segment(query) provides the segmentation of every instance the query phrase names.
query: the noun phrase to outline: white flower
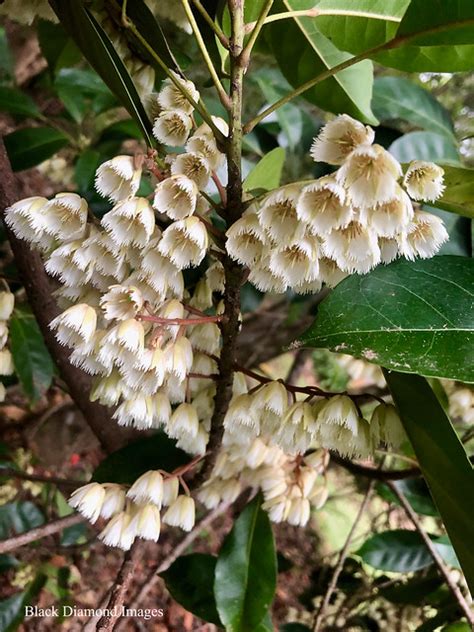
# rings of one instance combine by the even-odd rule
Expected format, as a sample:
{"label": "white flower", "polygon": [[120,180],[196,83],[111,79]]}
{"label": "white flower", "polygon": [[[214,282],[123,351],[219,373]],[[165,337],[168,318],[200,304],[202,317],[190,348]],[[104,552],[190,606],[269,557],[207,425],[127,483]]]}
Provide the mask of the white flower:
{"label": "white flower", "polygon": [[310,504],[308,499],[304,498],[295,498],[291,500],[290,507],[288,513],[287,520],[289,524],[302,527],[306,525],[309,520],[310,516]]}
{"label": "white flower", "polygon": [[105,491],[105,495],[100,514],[102,518],[108,519],[120,512],[123,511],[125,504],[125,491],[119,484],[108,483],[103,485]]}
{"label": "white flower", "polygon": [[311,155],[315,161],[338,165],[342,164],[349,154],[360,145],[370,145],[374,139],[374,130],[345,114],[337,117],[325,125],[321,130],[318,136],[314,140],[310,151]]}
{"label": "white flower", "polygon": [[135,534],[133,530],[129,528],[131,520],[131,516],[128,511],[122,511],[111,519],[109,522],[99,535],[99,537],[103,542],[109,546],[118,547],[124,550],[129,550],[135,538]]}
{"label": "white flower", "polygon": [[95,523],[99,517],[105,497],[105,489],[98,483],[93,482],[81,487],[73,492],[68,501],[69,505],[77,510],[83,515],[90,520],[91,523]]}
{"label": "white flower", "polygon": [[153,128],[153,134],[158,141],[164,144],[172,147],[183,146],[186,142],[192,127],[192,120],[188,113],[178,110],[165,110],[155,120]]}
{"label": "white flower", "polygon": [[101,306],[104,312],[104,317],[109,320],[114,319],[119,320],[133,319],[143,306],[144,302],[143,296],[138,288],[131,286],[113,285],[106,294],[103,295],[100,301]]}
{"label": "white flower", "polygon": [[[158,102],[162,109],[167,110],[178,110],[190,114],[194,111],[194,107],[170,78],[168,78],[163,81],[161,89],[158,96]],[[195,103],[199,101],[200,95],[193,82],[184,79],[175,72],[171,71],[175,78],[179,83],[189,94]]]}
{"label": "white flower", "polygon": [[316,280],[319,272],[318,257],[320,249],[317,238],[311,237],[305,237],[281,250],[277,250],[271,254],[270,261],[270,268],[276,276],[283,278],[289,286],[294,286],[306,281],[310,282]]}
{"label": "white flower", "polygon": [[336,179],[347,189],[353,204],[357,207],[371,207],[390,200],[394,198],[397,188],[397,180],[402,174],[401,165],[384,148],[379,145],[360,146],[353,151],[336,174]]}
{"label": "white flower", "polygon": [[275,191],[267,197],[264,204],[259,211],[258,214],[261,226],[266,230],[271,238],[278,244],[290,244],[299,239],[304,235],[306,228],[305,224],[300,221],[297,211],[297,203],[300,191],[300,188],[294,185],[291,185]]}
{"label": "white flower", "polygon": [[406,172],[403,182],[409,194],[414,200],[435,201],[443,194],[445,187],[444,182],[444,170],[439,166],[434,163],[430,162],[416,160],[411,162]]}
{"label": "white flower", "polygon": [[232,426],[237,425],[240,432],[241,426],[247,426],[251,428],[257,429],[259,422],[256,409],[253,405],[253,397],[245,393],[233,397],[227,411],[224,422],[224,427],[232,429]]}
{"label": "white flower", "polygon": [[135,195],[139,188],[141,176],[141,168],[136,167],[136,162],[134,158],[130,156],[121,155],[116,157],[101,164],[96,172],[95,186],[97,190],[102,196],[107,197],[114,202],[119,202]]}
{"label": "white flower", "polygon": [[5,222],[12,230],[16,237],[45,248],[49,247],[52,241],[51,237],[45,235],[45,218],[43,210],[48,201],[45,197],[34,196],[19,201],[5,210]]}
{"label": "white flower", "polygon": [[306,186],[303,190],[297,202],[297,213],[299,218],[310,225],[311,229],[317,234],[324,234],[329,232],[334,228],[338,228],[346,226],[352,218],[353,212],[346,198],[346,193],[343,187],[336,182],[334,178],[330,177],[324,177]]}
{"label": "white flower", "polygon": [[187,374],[191,369],[193,361],[193,352],[191,343],[186,337],[182,336],[175,341],[171,341],[164,349],[164,365],[167,372],[172,373],[180,380],[184,380]]}
{"label": "white flower", "polygon": [[7,349],[2,349],[0,352],[0,375],[5,376],[12,375],[14,372],[14,367],[13,358],[11,352]]}
{"label": "white flower", "polygon": [[147,540],[157,542],[159,538],[161,522],[159,508],[153,504],[147,504],[137,508],[133,516],[132,517],[128,528],[136,535],[134,536]]}
{"label": "white flower", "polygon": [[196,183],[183,175],[178,175],[165,179],[156,186],[153,204],[154,208],[174,220],[179,220],[193,214],[196,207],[198,191]]}
{"label": "white flower", "polygon": [[271,381],[260,388],[255,395],[255,399],[256,405],[270,411],[279,416],[283,415],[288,406],[288,393],[284,384],[278,381]]}
{"label": "white flower", "polygon": [[199,430],[199,422],[196,410],[192,404],[182,403],[176,408],[171,417],[168,427],[168,432],[171,437],[175,438],[179,438],[184,434],[188,435],[193,438],[196,438]]}
{"label": "white flower", "polygon": [[209,354],[214,355],[219,352],[220,346],[220,329],[216,323],[205,323],[193,326],[191,331],[189,334],[189,339],[194,349],[205,352]]}
{"label": "white flower", "polygon": [[86,304],[78,304],[69,308],[51,321],[50,328],[57,330],[56,337],[61,344],[71,346],[75,346],[83,342],[89,342],[94,334],[96,329],[97,321],[97,315],[94,309]]}
{"label": "white flower", "polygon": [[208,163],[211,170],[215,171],[221,167],[225,159],[225,155],[218,150],[214,137],[211,133],[207,135],[198,135],[196,133],[191,136],[186,144],[186,151],[192,153],[197,153],[203,155]]}
{"label": "white flower", "polygon": [[146,246],[154,231],[155,225],[155,221],[153,209],[146,198],[134,197],[117,204],[114,208],[103,216],[101,222],[104,227],[110,234],[113,240],[119,245],[123,246],[136,245],[142,247]]}
{"label": "white flower", "polygon": [[168,506],[175,502],[178,497],[179,491],[179,480],[177,476],[172,476],[164,479],[163,486],[163,491],[162,506]]}
{"label": "white flower", "polygon": [[226,244],[226,249],[232,258],[249,267],[253,265],[263,254],[266,242],[265,234],[255,213],[251,212],[247,212],[229,228],[226,234],[227,239]]}
{"label": "white flower", "polygon": [[449,237],[443,222],[440,218],[430,213],[420,211],[416,211],[412,223],[408,226],[407,233],[402,235],[400,242],[400,252],[407,258],[413,261],[416,257],[425,258],[430,258],[436,254],[443,243],[447,241]]}
{"label": "white flower", "polygon": [[309,454],[305,455],[304,460],[305,464],[314,469],[318,473],[323,473],[329,464],[330,457],[328,451],[321,449],[317,449]]}
{"label": "white flower", "polygon": [[139,429],[146,429],[153,426],[153,417],[154,411],[152,398],[142,393],[129,394],[116,410],[113,415],[113,419],[116,419],[118,424],[122,426],[128,426],[132,425]]}
{"label": "white flower", "polygon": [[195,520],[195,505],[194,501],[190,496],[180,495],[169,507],[163,517],[163,522],[171,526],[177,526],[186,531],[191,531],[194,526]]}
{"label": "white flower", "polygon": [[407,440],[407,437],[396,408],[391,404],[380,403],[374,410],[370,422],[370,431],[376,442],[382,441],[395,447],[400,447],[403,442]]}
{"label": "white flower", "polygon": [[380,262],[380,250],[378,246],[377,236],[373,231],[356,221],[351,221],[346,228],[334,230],[324,238],[323,249],[326,255],[331,259],[335,260],[340,269],[344,272],[351,272],[366,273],[372,268]]}
{"label": "white flower", "polygon": [[185,219],[172,223],[164,232],[162,238],[158,245],[159,252],[164,256],[170,259],[173,264],[180,269],[182,269],[192,266],[198,266],[204,257],[208,246],[208,237],[206,227],[197,217],[192,216]]}
{"label": "white flower", "polygon": [[9,333],[7,323],[4,321],[0,321],[0,349],[4,348],[7,342]]}
{"label": "white flower", "polygon": [[395,238],[391,238],[379,237],[378,242],[379,247],[381,255],[381,263],[387,264],[394,260],[398,257],[399,253],[399,245],[397,240],[398,236]]}
{"label": "white flower", "polygon": [[155,70],[149,65],[138,60],[128,61],[127,59],[127,66],[140,97],[145,98],[153,91],[155,82]]}
{"label": "white flower", "polygon": [[140,279],[147,282],[158,294],[164,298],[170,289],[179,296],[183,294],[184,286],[183,278],[180,271],[169,259],[158,252],[157,248],[159,241],[152,240],[148,246],[142,260]]}
{"label": "white flower", "polygon": [[87,223],[88,207],[86,200],[74,193],[58,193],[52,200],[48,201],[43,208],[43,212],[45,217],[45,231],[49,234],[63,240],[70,239],[79,239],[84,237]]}
{"label": "white flower", "polygon": [[250,273],[248,278],[250,282],[262,292],[270,292],[278,294],[284,293],[287,288],[287,284],[284,278],[280,275],[275,274],[275,272],[268,267],[270,263],[270,257],[266,257],[255,266],[251,268]]}
{"label": "white flower", "polygon": [[108,406],[113,406],[117,404],[122,394],[123,386],[123,381],[118,371],[114,370],[107,376],[95,379],[90,394],[90,401],[98,401],[102,404]]}
{"label": "white flower", "polygon": [[110,330],[103,340],[103,346],[114,345],[132,352],[142,352],[144,348],[144,332],[143,325],[138,321],[132,318],[123,321]]}
{"label": "white flower", "polygon": [[291,506],[291,502],[285,495],[281,495],[276,497],[269,500],[262,504],[262,508],[267,512],[271,521],[279,523],[287,519]]}
{"label": "white flower", "polygon": [[0,292],[0,321],[7,321],[11,316],[14,306],[15,298],[13,293],[8,291]]}
{"label": "white flower", "polygon": [[205,157],[201,154],[195,152],[181,153],[175,158],[171,166],[171,171],[172,175],[184,175],[195,182],[199,190],[205,189],[211,174],[210,166]]}
{"label": "white flower", "polygon": [[368,223],[373,230],[380,236],[385,237],[393,237],[405,229],[413,217],[414,213],[412,202],[408,196],[401,188],[397,187],[398,189],[393,199],[370,208],[361,209],[360,214],[360,222],[364,224]]}
{"label": "white flower", "polygon": [[168,423],[172,413],[171,408],[171,404],[169,399],[165,393],[159,392],[152,397],[153,413],[154,427],[164,424]]}
{"label": "white flower", "polygon": [[322,424],[337,425],[341,425],[347,427],[355,436],[357,433],[359,414],[357,408],[352,399],[344,395],[337,395],[329,398],[319,409],[318,422]]}
{"label": "white flower", "polygon": [[163,475],[158,471],[147,471],[138,478],[127,492],[127,497],[139,503],[152,502],[159,508],[162,506],[163,498]]}

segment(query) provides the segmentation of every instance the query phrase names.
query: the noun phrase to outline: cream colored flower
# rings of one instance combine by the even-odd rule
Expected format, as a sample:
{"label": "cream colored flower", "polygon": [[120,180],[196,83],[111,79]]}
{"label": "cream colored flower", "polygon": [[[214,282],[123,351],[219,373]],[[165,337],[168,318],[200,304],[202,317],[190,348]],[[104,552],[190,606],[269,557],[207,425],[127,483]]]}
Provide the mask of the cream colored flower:
{"label": "cream colored flower", "polygon": [[411,162],[406,172],[403,183],[409,194],[414,200],[435,201],[443,194],[445,188],[444,181],[444,170],[439,166],[431,162],[415,160]]}
{"label": "cream colored flower", "polygon": [[314,140],[310,152],[314,160],[336,165],[342,164],[352,151],[361,145],[371,145],[374,139],[374,131],[369,127],[364,125],[358,121],[345,114],[337,117],[325,125],[321,130],[318,136]]}
{"label": "cream colored flower", "polygon": [[178,155],[174,160],[171,166],[171,171],[172,175],[184,175],[195,182],[199,190],[205,189],[211,174],[211,169],[209,164],[206,159],[202,154],[194,152],[186,152]]}
{"label": "cream colored flower", "polygon": [[436,254],[443,243],[447,241],[449,237],[443,222],[440,218],[430,213],[419,211],[415,212],[413,220],[407,229],[407,233],[402,235],[400,239],[400,253],[411,261],[417,257],[424,258],[430,258]]}
{"label": "cream colored flower", "polygon": [[156,186],[153,204],[154,208],[174,220],[179,220],[193,214],[196,208],[198,189],[196,183],[183,175],[178,175],[165,179]]}
{"label": "cream colored flower", "polygon": [[118,246],[127,246],[136,245],[140,247],[145,247],[153,234],[155,226],[155,221],[153,209],[146,198],[136,197],[132,197],[115,205],[114,208],[103,216],[101,223]]}
{"label": "cream colored flower", "polygon": [[[170,78],[168,78],[163,81],[161,89],[158,95],[158,102],[163,110],[180,111],[188,114],[192,114],[194,107]],[[177,81],[189,94],[195,102],[199,101],[200,95],[192,81],[186,80],[173,71],[171,71]],[[164,5],[160,1],[159,5]]]}
{"label": "cream colored flower", "polygon": [[334,228],[340,228],[346,226],[352,218],[353,212],[347,199],[346,193],[343,187],[331,176],[326,176],[304,187],[297,203],[297,213],[299,218],[310,225],[312,231],[318,234],[323,234],[328,233]]}
{"label": "cream colored flower", "polygon": [[183,146],[187,140],[192,127],[192,119],[188,114],[180,110],[164,110],[155,120],[153,130],[153,134],[158,141],[166,145],[174,147]]}
{"label": "cream colored flower", "polygon": [[122,155],[114,158],[101,164],[97,170],[95,184],[97,190],[102,196],[107,197],[115,202],[120,202],[127,198],[135,195],[139,188],[141,176],[141,168],[136,167],[136,162],[133,157]]}

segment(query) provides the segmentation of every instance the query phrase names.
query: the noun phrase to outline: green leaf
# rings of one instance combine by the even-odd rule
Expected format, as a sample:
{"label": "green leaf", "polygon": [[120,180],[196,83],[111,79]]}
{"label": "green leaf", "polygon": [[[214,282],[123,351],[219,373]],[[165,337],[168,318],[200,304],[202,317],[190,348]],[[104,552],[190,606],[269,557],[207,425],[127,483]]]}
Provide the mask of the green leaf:
{"label": "green leaf", "polygon": [[232,530],[225,540],[220,551],[215,571],[214,593],[216,598],[217,607],[221,620],[229,632],[251,632],[262,622],[272,602],[276,586],[277,564],[272,529],[267,515],[260,507],[260,498],[256,497],[244,510],[235,522]]}
{"label": "green leaf", "polygon": [[208,622],[218,625],[222,625],[217,611],[213,588],[217,557],[201,553],[194,553],[189,555],[181,556],[165,571],[161,575],[165,582],[167,588],[175,600],[187,610]]}
{"label": "green leaf", "polygon": [[294,622],[289,622],[291,623],[286,623],[284,624],[279,628],[280,632],[311,632],[310,628],[300,623]]}
{"label": "green leaf", "polygon": [[40,573],[31,583],[26,590],[16,594],[7,599],[0,601],[0,629],[3,632],[14,632],[24,619],[26,614],[25,607],[31,604],[32,600],[38,595],[46,582],[46,576]]}
{"label": "green leaf", "polygon": [[156,469],[162,469],[169,472],[182,465],[189,462],[190,458],[186,453],[176,447],[176,442],[169,439],[164,433],[160,432],[154,435],[134,442],[116,451],[103,460],[93,473],[93,480],[99,482],[111,482],[123,484],[131,484],[146,471]]}
{"label": "green leaf", "polygon": [[75,180],[78,190],[81,194],[85,194],[93,189],[95,173],[102,160],[101,153],[93,149],[88,149],[79,155],[75,165]]}
{"label": "green leaf", "polygon": [[20,563],[15,557],[9,554],[0,554],[0,574],[12,568],[18,567]]}
{"label": "green leaf", "polygon": [[[278,21],[267,26],[270,40],[274,54],[282,72],[292,86],[297,87],[324,71],[352,58],[350,54],[340,51],[318,30],[316,18],[303,17]],[[338,73],[305,92],[303,96],[312,103],[326,110],[336,113],[344,112],[371,124],[376,124],[377,120],[371,110],[370,104],[372,92],[373,76],[372,62],[366,60]],[[299,10],[314,7],[314,0],[285,0],[278,9]]]}
{"label": "green leaf", "polygon": [[[355,554],[361,557],[364,562],[379,570],[404,573],[414,572],[427,567],[434,563],[433,558],[418,532],[401,529],[397,529],[376,534],[368,538]],[[439,538],[431,537],[434,547],[443,558],[452,561],[451,546]]]}
{"label": "green leaf", "polygon": [[468,623],[462,621],[458,621],[460,622],[451,623],[445,626],[441,629],[441,632],[472,632],[472,629]]}
{"label": "green leaf", "polygon": [[46,20],[38,20],[37,25],[37,32],[41,51],[48,63],[50,70],[54,73],[65,67],[69,67],[75,65],[81,60],[82,56],[74,42],[64,29],[60,23],[56,24]]}
{"label": "green leaf", "polygon": [[34,316],[28,309],[15,309],[10,322],[10,344],[15,370],[24,391],[32,402],[36,402],[51,384],[55,368],[44,341]]}
{"label": "green leaf", "polygon": [[55,129],[47,127],[22,128],[4,136],[5,145],[12,167],[13,171],[18,171],[31,168],[39,164],[53,155],[63,147],[68,144],[68,140],[65,135]]}
{"label": "green leaf", "polygon": [[442,165],[445,171],[444,180],[446,188],[442,197],[435,202],[430,203],[434,206],[468,217],[474,218],[474,170],[448,165]]}
{"label": "green leaf", "polygon": [[443,580],[436,571],[430,573],[425,576],[415,575],[406,581],[402,581],[394,585],[390,585],[385,588],[381,588],[379,592],[380,596],[395,604],[412,605],[419,606],[427,601],[430,596],[442,586]]}
{"label": "green leaf", "polygon": [[[59,97],[62,101],[68,111],[76,122],[81,122],[88,110],[92,109],[98,113],[102,110],[112,107],[117,104],[114,97],[106,85],[96,73],[86,69],[64,68],[59,71],[54,84]],[[95,103],[100,103],[102,107],[93,109]]]}
{"label": "green leaf", "polygon": [[395,140],[389,148],[390,153],[401,162],[405,163],[414,160],[423,160],[448,163],[449,162],[459,164],[460,161],[458,152],[453,140],[436,133],[424,131],[415,131],[404,135]]}
{"label": "green leaf", "polygon": [[52,0],[52,5],[62,24],[73,38],[85,57],[124,106],[135,119],[140,126],[145,140],[149,146],[153,145],[151,133],[152,125],[147,115],[131,78],[124,64],[115,50],[113,45],[104,31],[93,16],[83,4],[82,0]]}
{"label": "green leaf", "polygon": [[372,105],[375,116],[382,121],[401,119],[423,129],[445,136],[451,141],[455,138],[453,125],[451,117],[447,110],[440,104],[438,100],[426,90],[403,77],[386,77],[375,78]]}
{"label": "green leaf", "polygon": [[472,520],[472,508],[474,504],[474,472],[463,446],[449,419],[426,380],[419,376],[409,376],[393,371],[385,371],[385,377],[425,479],[438,509],[471,591],[474,589],[474,550],[472,546],[474,539],[474,524]]}
{"label": "green leaf", "polygon": [[25,93],[15,88],[0,87],[0,110],[6,112],[23,117],[34,117],[39,116],[40,112],[34,101]]}
{"label": "green leaf", "polygon": [[[329,39],[341,50],[345,50],[354,54],[358,54],[388,41],[394,37],[399,27],[402,18],[411,0],[320,0],[314,4],[323,14],[317,18],[317,24],[322,33]],[[324,11],[330,12],[335,11],[335,15],[324,15]]]}
{"label": "green leaf", "polygon": [[[397,481],[393,483],[405,496],[416,513],[429,516],[438,516],[438,511],[432,500],[427,486],[423,479],[410,479]],[[393,493],[389,487],[381,485],[380,493],[385,499],[396,504],[400,504],[398,497]]]}
{"label": "green leaf", "polygon": [[472,353],[474,338],[474,315],[472,307],[472,297],[474,289],[474,261],[465,257],[439,256],[429,260],[409,261],[401,259],[386,266],[380,266],[365,276],[352,275],[343,280],[321,304],[316,319],[300,341],[307,346],[325,348],[354,355],[392,369],[434,377],[443,377],[468,382],[474,382],[474,357]]}
{"label": "green leaf", "polygon": [[44,517],[41,511],[29,500],[24,502],[11,502],[0,506],[0,540],[6,539],[13,534],[19,534],[44,524]]}
{"label": "green leaf", "polygon": [[422,209],[440,217],[443,221],[449,236],[449,240],[443,244],[437,255],[454,255],[471,257],[472,251],[471,224],[471,220],[440,208],[436,208],[428,205],[423,205]]}
{"label": "green leaf", "polygon": [[279,186],[283,167],[285,160],[285,149],[277,147],[265,155],[252,170],[246,178],[243,184],[244,191],[260,190],[269,191]]}

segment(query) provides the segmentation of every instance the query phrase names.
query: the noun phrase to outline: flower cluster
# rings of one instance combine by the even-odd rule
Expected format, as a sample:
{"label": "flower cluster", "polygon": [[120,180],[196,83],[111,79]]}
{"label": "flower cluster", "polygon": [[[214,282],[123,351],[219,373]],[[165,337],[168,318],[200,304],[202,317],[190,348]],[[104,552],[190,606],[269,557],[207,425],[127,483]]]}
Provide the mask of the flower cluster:
{"label": "flower cluster", "polygon": [[[12,375],[14,371],[14,367],[12,355],[7,346],[9,334],[8,323],[13,311],[15,299],[13,293],[8,290],[0,292],[0,376],[5,376]],[[6,392],[4,384],[0,382],[0,401],[4,401]]]}
{"label": "flower cluster", "polygon": [[[137,537],[146,540],[158,541],[162,522],[189,531],[193,528],[195,520],[195,508],[194,501],[189,493],[179,494],[180,480],[179,475],[169,475],[161,471],[148,471],[138,478],[129,489],[117,484],[92,482],[76,490],[68,502],[94,524],[100,517],[108,521],[99,536],[106,544],[128,550]],[[163,518],[160,511],[166,507]]]}
{"label": "flower cluster", "polygon": [[415,209],[412,201],[435,201],[444,191],[442,168],[432,163],[414,160],[403,175],[401,164],[380,145],[374,144],[374,130],[343,114],[325,125],[312,145],[311,154],[315,161],[322,161],[338,167],[336,171],[315,181],[287,185],[272,192],[261,201],[251,205],[242,218],[227,231],[227,249],[234,259],[251,269],[249,280],[260,290],[280,293],[291,287],[297,293],[316,292],[323,283],[333,286],[349,273],[365,273],[380,263],[388,263],[400,255],[410,259],[432,257],[448,237],[442,221],[435,215]]}

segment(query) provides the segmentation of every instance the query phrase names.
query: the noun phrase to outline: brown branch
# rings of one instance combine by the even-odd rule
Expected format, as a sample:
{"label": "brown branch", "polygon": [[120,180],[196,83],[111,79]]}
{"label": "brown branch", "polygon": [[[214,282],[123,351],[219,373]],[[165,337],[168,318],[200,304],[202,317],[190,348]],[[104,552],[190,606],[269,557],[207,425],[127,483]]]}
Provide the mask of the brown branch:
{"label": "brown branch", "polygon": [[313,632],[319,632],[324,618],[325,613],[333,593],[335,589],[349,551],[350,545],[357,527],[368,505],[373,489],[375,485],[375,481],[371,481],[368,487],[361,505],[347,537],[343,547],[339,554],[336,566],[325,594],[321,603],[315,615],[313,627]]}
{"label": "brown branch", "polygon": [[129,551],[125,555],[123,563],[117,577],[111,590],[110,597],[106,607],[107,612],[99,620],[96,627],[97,632],[110,632],[118,622],[127,591],[133,578],[134,571],[140,555],[143,551],[144,541],[136,539]]}
{"label": "brown branch", "polygon": [[[59,370],[72,398],[82,413],[86,421],[97,438],[105,452],[112,452],[124,444],[123,435],[117,428],[116,424],[110,420],[110,416],[106,408],[99,404],[90,402],[89,395],[91,380],[87,374],[69,363],[69,351],[63,346],[59,344],[48,324],[58,315],[59,310],[51,292],[49,280],[38,252],[31,250],[25,241],[17,239],[10,228],[5,224],[5,229],[14,255],[16,264],[29,301],[48,349]],[[6,209],[20,198],[18,183],[12,171],[3,141],[0,139],[0,206],[2,217]]]}
{"label": "brown branch", "polygon": [[37,482],[49,483],[64,487],[77,488],[84,484],[82,481],[43,475],[31,474],[14,469],[15,468],[2,467],[0,470],[0,478],[4,477],[20,479],[21,480]]}
{"label": "brown branch", "polygon": [[394,483],[386,482],[391,490],[397,497],[401,504],[405,512],[415,527],[415,528],[423,540],[440,572],[443,576],[447,585],[471,626],[474,626],[474,612],[467,602],[458,585],[454,582],[446,565],[434,546],[433,542],[424,530],[418,516],[403,493]]}
{"label": "brown branch", "polygon": [[71,515],[58,519],[36,528],[30,530],[21,534],[0,542],[0,554],[8,552],[37,540],[56,533],[66,528],[85,521],[84,517],[78,514],[71,514]]}
{"label": "brown branch", "polygon": [[374,480],[386,482],[418,477],[421,476],[421,470],[417,467],[408,468],[404,470],[383,470],[361,465],[339,456],[336,452],[331,452],[331,460],[353,474],[363,476]]}

